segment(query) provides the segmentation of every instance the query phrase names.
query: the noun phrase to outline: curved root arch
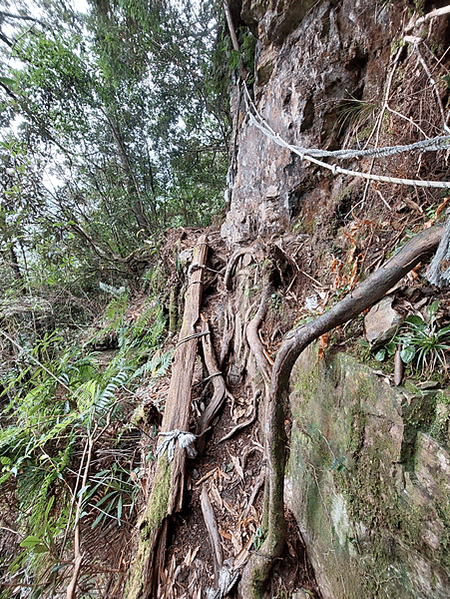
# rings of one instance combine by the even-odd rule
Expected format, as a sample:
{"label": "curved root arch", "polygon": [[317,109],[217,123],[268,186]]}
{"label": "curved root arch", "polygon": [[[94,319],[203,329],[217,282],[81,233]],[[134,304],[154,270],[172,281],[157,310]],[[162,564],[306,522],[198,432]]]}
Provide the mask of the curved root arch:
{"label": "curved root arch", "polygon": [[283,492],[285,463],[284,404],[288,399],[290,375],[294,364],[301,353],[315,340],[332,329],[354,318],[381,299],[389,290],[420,262],[436,250],[444,231],[444,226],[435,226],[418,234],[410,240],[390,259],[341,301],[328,311],[309,323],[287,334],[278,352],[272,371],[270,392],[264,414],[263,430],[265,437],[264,442],[267,464],[267,473],[263,520],[265,524],[266,538],[260,550],[253,554],[244,570],[240,586],[240,594],[247,599],[254,599],[261,597],[274,561],[281,553],[284,547],[286,530],[284,519],[284,497]]}

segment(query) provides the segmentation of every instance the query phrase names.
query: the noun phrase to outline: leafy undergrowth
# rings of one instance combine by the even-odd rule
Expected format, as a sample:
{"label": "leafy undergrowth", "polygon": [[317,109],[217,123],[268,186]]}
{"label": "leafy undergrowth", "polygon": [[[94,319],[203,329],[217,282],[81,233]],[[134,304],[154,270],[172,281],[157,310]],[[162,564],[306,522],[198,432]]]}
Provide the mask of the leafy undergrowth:
{"label": "leafy undergrowth", "polygon": [[[158,431],[169,384],[171,357],[177,338],[168,333],[168,314],[181,314],[182,305],[170,306],[171,294],[151,296],[150,292],[130,299],[124,295],[113,298],[97,323],[74,344],[67,344],[57,332],[45,335],[28,347],[3,346],[4,362],[0,441],[1,481],[0,507],[2,519],[2,597],[57,597],[65,590],[73,572],[77,507],[83,562],[77,588],[83,597],[121,597],[133,557],[136,526],[151,486]],[[257,419],[224,442],[222,438],[239,424],[251,419],[255,404],[251,381],[239,368],[239,350],[234,346],[221,364],[231,396],[208,432],[205,452],[189,463],[184,508],[170,524],[168,550],[157,597],[165,598],[200,597],[203,590],[215,587],[214,563],[199,499],[202,485],[206,484],[216,517],[224,555],[238,570],[262,544],[262,441]],[[281,268],[260,335],[268,360],[274,357],[285,332],[328,307],[347,291],[339,286],[338,273],[330,286],[320,282],[315,271],[304,274],[300,264],[306,248],[294,235],[286,235],[280,243],[286,266]],[[245,286],[223,293],[222,283],[227,253],[215,230],[210,230],[211,253],[202,312],[210,323],[216,354],[221,355],[227,302],[246,301],[246,318],[254,316],[261,292],[258,269],[268,251],[243,268]],[[270,597],[289,597],[301,587],[319,596],[300,533],[292,517],[286,514],[289,524],[287,547],[271,578]],[[443,325],[450,299],[442,292],[438,310],[435,293],[415,278],[397,290],[397,306],[416,328]],[[164,259],[176,268],[170,286],[177,286],[182,297],[188,266],[177,266],[177,256],[194,244],[198,232],[190,232],[187,239],[174,230],[168,240]],[[200,357],[195,370],[192,397],[192,429],[213,395]],[[321,339],[322,351],[331,346],[344,350],[356,344],[363,336],[362,317]],[[433,366],[428,354],[424,356],[422,368]],[[399,338],[408,339],[408,329],[398,331]],[[446,345],[447,328],[439,338]],[[447,360],[447,347],[440,358]]]}
{"label": "leafy undergrowth", "polygon": [[[130,299],[124,294],[112,299],[101,318],[74,343],[68,344],[56,331],[15,350],[3,372],[2,415],[0,438],[1,484],[0,496],[2,565],[1,597],[57,597],[64,593],[74,572],[77,525],[83,559],[76,591],[83,597],[121,598],[135,550],[136,527],[151,486],[158,431],[169,385],[171,357],[177,338],[168,333],[168,312],[181,314],[182,306],[170,306],[170,294],[153,296],[149,292]],[[205,483],[213,505],[225,559],[232,558],[238,570],[262,544],[263,457],[254,396],[250,380],[235,378],[230,359],[223,366],[231,395],[208,433],[204,452],[189,464],[184,507],[171,523],[165,569],[160,574],[158,597],[200,597],[206,588],[215,588],[214,563],[198,496]],[[297,525],[290,517],[289,539],[284,558],[277,566],[272,582],[271,596],[290,596],[295,589],[308,588],[314,597],[316,586]],[[203,315],[211,322],[216,353],[220,355],[221,314],[230,298],[224,295],[217,271],[224,272],[226,251],[215,230],[210,230],[210,270],[205,287]],[[179,286],[181,296],[188,266],[180,265],[177,272],[177,256],[194,244],[197,232],[184,233],[175,231],[168,236],[167,248],[161,259],[175,267],[170,286]],[[275,296],[263,334],[268,354],[275,352],[281,335],[292,323],[293,315],[286,311],[280,320],[280,303]],[[192,396],[192,429],[213,394],[200,358],[195,369]],[[241,423],[253,421],[224,442],[222,438]],[[249,290],[248,300],[253,302],[259,297],[260,289]]]}
{"label": "leafy undergrowth", "polygon": [[[3,347],[4,356],[11,351],[2,374],[2,411],[0,437],[0,510],[5,526],[2,530],[2,578],[0,582],[1,597],[57,596],[70,579],[74,554],[74,528],[78,524],[83,543],[84,565],[78,588],[86,596],[96,596],[95,588],[109,580],[117,590],[110,596],[116,596],[122,585],[125,569],[123,548],[129,544],[137,514],[139,465],[136,454],[141,431],[131,422],[136,403],[135,390],[144,383],[148,389],[166,372],[170,364],[170,353],[162,353],[158,346],[165,334],[166,318],[157,302],[138,297],[130,306],[125,295],[110,301],[100,324],[91,331],[88,344],[67,344],[58,331],[47,334],[24,347],[17,344]],[[94,351],[101,338],[105,352]],[[86,473],[88,482],[81,484]]]}

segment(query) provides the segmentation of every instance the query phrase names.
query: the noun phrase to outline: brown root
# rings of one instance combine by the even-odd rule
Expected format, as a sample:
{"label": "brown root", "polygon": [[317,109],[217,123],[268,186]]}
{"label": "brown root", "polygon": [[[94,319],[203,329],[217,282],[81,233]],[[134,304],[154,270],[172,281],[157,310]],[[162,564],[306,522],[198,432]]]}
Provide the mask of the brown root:
{"label": "brown root", "polygon": [[230,394],[227,389],[222,375],[219,371],[211,339],[208,323],[202,318],[202,332],[207,333],[202,339],[202,343],[204,359],[208,374],[211,378],[214,390],[213,395],[207,407],[203,413],[198,424],[197,430],[197,434],[200,438],[197,445],[198,452],[202,452],[205,444],[205,434],[211,422],[223,404],[225,400]]}
{"label": "brown root", "polygon": [[301,353],[308,345],[333,328],[354,318],[364,310],[380,300],[395,284],[421,261],[435,251],[443,234],[444,226],[435,226],[420,233],[407,242],[395,255],[330,310],[311,322],[290,332],[285,338],[277,354],[272,371],[270,395],[267,400],[263,425],[265,433],[264,445],[267,464],[267,473],[263,521],[265,537],[265,541],[258,552],[254,552],[243,573],[239,589],[241,597],[248,599],[261,598],[274,561],[282,552],[286,534],[286,524],[284,518],[284,482],[285,460],[284,405],[288,400],[289,390],[289,381],[293,365]]}

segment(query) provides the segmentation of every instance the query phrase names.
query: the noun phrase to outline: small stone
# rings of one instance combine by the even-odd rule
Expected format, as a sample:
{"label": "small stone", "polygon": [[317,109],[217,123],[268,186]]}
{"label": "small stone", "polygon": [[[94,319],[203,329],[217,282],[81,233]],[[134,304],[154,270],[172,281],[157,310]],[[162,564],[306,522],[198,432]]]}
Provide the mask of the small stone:
{"label": "small stone", "polygon": [[178,260],[180,264],[184,267],[189,263],[192,262],[193,256],[193,248],[188,248],[186,249],[181,251],[178,255]]}
{"label": "small stone", "polygon": [[429,529],[425,529],[422,537],[426,544],[434,550],[436,551],[439,550],[440,546],[440,540],[438,536],[432,531]]}
{"label": "small stone", "polygon": [[425,381],[417,383],[417,386],[423,390],[437,389],[440,387],[440,383],[437,381],[427,380],[429,381]]}
{"label": "small stone", "polygon": [[292,599],[311,599],[313,598],[313,594],[309,590],[305,589],[298,589],[294,591],[292,595]]}
{"label": "small stone", "polygon": [[371,348],[381,345],[391,339],[397,330],[399,326],[403,323],[404,319],[396,310],[392,308],[394,297],[390,295],[384,298],[373,307],[366,316],[364,320],[367,341],[369,342]]}

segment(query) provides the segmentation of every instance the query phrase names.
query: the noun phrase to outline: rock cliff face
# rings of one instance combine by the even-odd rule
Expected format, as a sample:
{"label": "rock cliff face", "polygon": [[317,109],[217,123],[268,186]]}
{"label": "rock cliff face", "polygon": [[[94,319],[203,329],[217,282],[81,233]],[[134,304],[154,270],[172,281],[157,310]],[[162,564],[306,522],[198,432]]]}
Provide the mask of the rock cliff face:
{"label": "rock cliff face", "polygon": [[[391,42],[399,36],[406,15],[404,3],[370,3],[360,0],[326,1],[296,0],[267,3],[247,0],[242,7],[241,15],[246,23],[253,27],[258,37],[256,57],[254,93],[256,106],[260,114],[280,136],[289,143],[308,148],[336,149],[342,145],[345,131],[345,101],[365,98],[381,100],[384,78],[391,54]],[[230,171],[230,210],[221,233],[229,243],[242,243],[261,235],[279,234],[292,219],[301,212],[306,222],[329,215],[330,198],[338,195],[341,181],[310,165],[266,137],[248,120],[242,90],[236,89],[232,108],[239,111],[236,121],[236,155]]]}

